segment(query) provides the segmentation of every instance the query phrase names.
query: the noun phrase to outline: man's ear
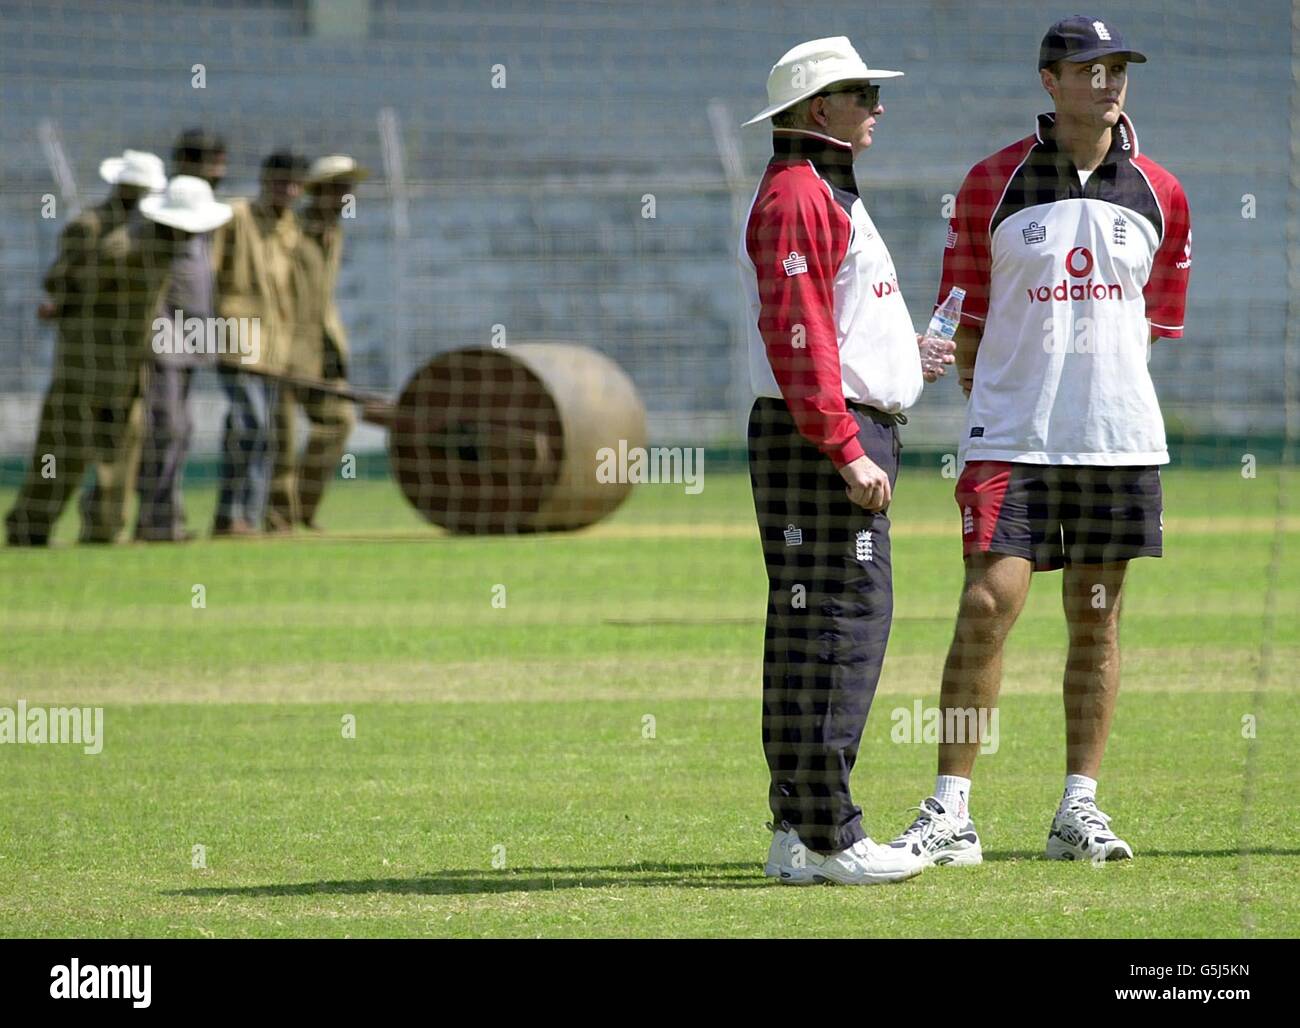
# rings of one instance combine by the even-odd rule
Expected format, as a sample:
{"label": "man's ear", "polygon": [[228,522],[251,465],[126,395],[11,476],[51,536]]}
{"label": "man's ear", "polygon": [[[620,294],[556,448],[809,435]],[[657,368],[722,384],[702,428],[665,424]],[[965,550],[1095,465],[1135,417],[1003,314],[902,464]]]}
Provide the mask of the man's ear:
{"label": "man's ear", "polygon": [[1040,70],[1040,80],[1043,87],[1054,100],[1056,97],[1056,92],[1058,85],[1058,80],[1050,69],[1045,68]]}
{"label": "man's ear", "polygon": [[818,96],[812,99],[808,109],[808,115],[813,123],[824,129],[828,126],[829,119],[826,110],[827,101],[824,97]]}

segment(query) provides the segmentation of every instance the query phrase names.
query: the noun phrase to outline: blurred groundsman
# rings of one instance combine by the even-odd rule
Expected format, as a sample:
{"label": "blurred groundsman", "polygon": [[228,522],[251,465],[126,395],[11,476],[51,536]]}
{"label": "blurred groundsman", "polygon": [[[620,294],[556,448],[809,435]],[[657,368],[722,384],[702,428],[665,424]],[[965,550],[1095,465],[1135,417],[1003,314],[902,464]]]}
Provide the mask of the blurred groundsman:
{"label": "blurred groundsman", "polygon": [[118,355],[103,345],[102,328],[94,313],[106,286],[99,281],[99,255],[102,239],[125,225],[143,197],[166,186],[163,161],[152,153],[127,149],[121,156],[103,160],[99,175],[113,187],[103,203],[81,212],[62,232],[58,255],[42,282],[49,299],[38,308],[38,317],[56,322],[57,338],[51,382],[42,407],[32,459],[14,505],[6,519],[6,535],[9,545],[44,545],[74,489],[78,487],[88,464],[95,469],[95,487],[83,495],[81,539],[93,542],[113,542],[123,524],[129,487],[121,480],[133,473],[139,452],[143,421],[139,381],[125,383]]}
{"label": "blurred groundsman", "polygon": [[243,352],[236,347],[218,355],[218,374],[230,404],[225,424],[217,509],[213,526],[213,536],[249,536],[261,532],[275,454],[274,422],[277,388],[274,379],[265,376],[283,373],[288,365],[295,314],[295,254],[303,236],[293,206],[301,195],[306,161],[287,150],[270,154],[262,163],[259,196],[253,200],[240,199],[232,202],[233,216],[213,237],[212,257],[216,278],[217,317],[235,320],[257,333],[256,345]]}
{"label": "blurred groundsman", "polygon": [[[171,330],[172,324],[183,324],[186,318],[207,319],[214,315],[211,257],[211,233],[195,233],[175,260],[158,315],[165,326],[157,345],[152,347],[145,403],[146,431],[137,484],[139,511],[135,531],[136,540],[153,542],[184,541],[189,538],[182,495],[183,473],[192,431],[188,402],[194,371],[213,362],[212,355],[184,346]],[[226,173],[226,145],[218,135],[196,128],[183,131],[173,147],[172,174],[202,178],[215,190]]]}
{"label": "blurred groundsman", "polygon": [[[354,187],[370,174],[348,155],[330,155],[313,162],[307,177],[307,201],[300,220],[305,240],[296,254],[297,312],[289,369],[293,374],[343,384],[347,379],[348,341],[335,296],[343,249],[342,216],[344,205],[354,201]],[[326,392],[284,385],[280,388],[276,420],[276,460],[267,519],[268,530],[284,530],[299,525],[312,528],[323,491],[335,473],[355,419],[352,402]],[[298,456],[297,410],[301,407],[311,426],[304,452]]]}

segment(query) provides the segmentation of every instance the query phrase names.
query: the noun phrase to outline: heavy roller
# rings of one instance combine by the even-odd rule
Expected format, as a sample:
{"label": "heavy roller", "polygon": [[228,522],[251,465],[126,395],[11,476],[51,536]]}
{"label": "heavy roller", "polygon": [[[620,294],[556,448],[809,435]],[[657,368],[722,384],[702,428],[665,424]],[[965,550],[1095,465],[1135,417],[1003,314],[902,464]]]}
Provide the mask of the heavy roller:
{"label": "heavy roller", "polygon": [[501,348],[467,348],[438,354],[413,374],[396,399],[327,382],[290,375],[267,376],[301,388],[337,395],[360,404],[363,419],[387,428],[390,466],[404,497],[429,521],[455,533],[490,534],[566,531],[585,527],[612,513],[630,493],[631,483],[598,481],[598,452],[605,447],[621,453],[646,445],[646,412],[632,381],[616,363],[592,349],[568,343],[536,342]]}

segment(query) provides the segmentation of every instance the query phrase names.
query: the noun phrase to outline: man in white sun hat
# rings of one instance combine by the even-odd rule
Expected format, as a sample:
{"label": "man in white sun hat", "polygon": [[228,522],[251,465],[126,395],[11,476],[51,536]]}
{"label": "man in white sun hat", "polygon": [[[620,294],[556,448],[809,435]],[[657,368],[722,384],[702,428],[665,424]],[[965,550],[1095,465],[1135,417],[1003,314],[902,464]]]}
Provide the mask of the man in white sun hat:
{"label": "man in white sun hat", "polygon": [[[167,185],[162,160],[152,153],[129,149],[100,163],[99,174],[112,188],[103,203],[80,212],[61,233],[57,257],[42,282],[49,299],[38,307],[39,318],[56,322],[57,338],[51,382],[42,407],[31,464],[5,523],[9,545],[46,545],[55,522],[73,491],[78,487],[89,457],[89,444],[82,431],[92,420],[90,406],[95,368],[93,305],[100,292],[96,280],[98,247],[103,237],[125,223],[143,196]],[[87,520],[103,507],[93,503],[83,507],[82,538],[103,538],[106,527]],[[132,432],[138,437],[142,427],[142,410],[127,411],[121,431],[129,448]],[[113,478],[113,469],[95,462],[96,488],[102,475]]]}
{"label": "man in white sun hat", "polygon": [[848,783],[879,676],[892,618],[892,576],[887,512],[897,474],[903,413],[952,360],[951,344],[919,343],[900,291],[893,261],[858,192],[852,160],[870,147],[881,114],[878,82],[904,73],[868,67],[845,36],[803,42],[784,55],[768,75],[768,106],[745,124],[773,119],[773,154],[751,204],[738,254],[747,293],[751,381],[756,395],[748,430],[751,479],[769,583],[763,678],[763,744],[769,768],[773,838],[764,872],[789,884],[872,884],[911,878],[927,865],[918,848],[875,844],[866,835]]}
{"label": "man in white sun hat", "polygon": [[[95,313],[94,343],[99,353],[95,388],[99,410],[116,412],[142,406],[155,323],[176,256],[183,252],[194,235],[211,231],[231,218],[230,206],[214,201],[211,186],[201,178],[178,174],[169,181],[164,193],[147,196],[140,201],[138,215],[104,236],[98,253],[100,301]],[[105,539],[116,539],[124,527],[128,496],[134,491],[144,435],[132,434],[126,443],[116,434],[116,416],[96,419],[92,427],[91,442],[102,464],[111,464],[113,474],[104,476],[87,500],[99,511],[93,520],[104,527]]]}
{"label": "man in white sun hat", "polygon": [[141,198],[136,215],[103,236],[94,256],[95,295],[90,302],[86,345],[91,354],[84,388],[87,401],[79,419],[69,427],[70,436],[79,441],[80,464],[72,453],[64,472],[78,476],[87,459],[106,469],[94,489],[83,501],[83,523],[96,526],[95,536],[82,535],[82,542],[114,542],[124,533],[127,500],[133,490],[143,435],[127,430],[129,415],[141,399],[154,322],[175,256],[184,248],[193,233],[209,232],[230,218],[230,207],[213,200],[211,187],[201,179],[178,175],[168,183],[165,192]]}
{"label": "man in white sun hat", "polygon": [[[192,430],[188,401],[195,373],[202,367],[214,365],[216,357],[177,338],[176,326],[183,327],[190,318],[204,321],[214,315],[214,285],[210,233],[195,233],[174,262],[158,315],[163,321],[161,334],[152,340],[145,400],[146,433],[137,482],[139,505],[134,537],[137,541],[158,542],[184,541],[193,537],[187,527],[183,495],[183,478]],[[226,143],[212,131],[196,127],[182,130],[173,147],[171,158],[173,175],[191,175],[206,180],[215,191],[227,171]]]}

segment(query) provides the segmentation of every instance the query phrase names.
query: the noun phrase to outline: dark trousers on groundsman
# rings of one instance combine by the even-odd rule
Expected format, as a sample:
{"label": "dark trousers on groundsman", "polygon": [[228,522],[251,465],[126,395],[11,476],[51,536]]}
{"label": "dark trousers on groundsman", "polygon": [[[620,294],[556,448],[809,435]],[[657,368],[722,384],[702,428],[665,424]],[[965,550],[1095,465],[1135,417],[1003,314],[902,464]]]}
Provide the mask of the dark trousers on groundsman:
{"label": "dark trousers on groundsman", "polygon": [[[313,525],[321,498],[327,485],[338,473],[342,455],[356,418],[353,402],[317,391],[281,385],[276,412],[276,451],[267,512],[268,530],[281,529],[300,524]],[[311,423],[305,448],[300,456],[297,410],[300,406]]]}
{"label": "dark trousers on groundsman", "polygon": [[83,543],[115,543],[125,541],[130,499],[134,491],[141,457],[146,424],[146,413],[142,393],[146,384],[142,381],[136,394],[124,411],[115,404],[99,409],[94,434],[96,441],[96,457],[92,465],[92,478],[82,494],[79,506],[82,524],[79,541]]}
{"label": "dark trousers on groundsman", "polygon": [[167,361],[154,361],[151,366],[145,401],[146,415],[146,436],[137,482],[139,509],[135,533],[137,539],[166,540],[182,540],[186,533],[186,519],[182,496],[183,473],[192,430],[188,402],[194,367]]}
{"label": "dark trousers on groundsman", "polygon": [[[818,852],[846,849],[862,838],[861,809],[852,802],[849,780],[881,671],[892,620],[892,576],[888,516],[856,506],[847,499],[844,482],[830,460],[800,435],[783,399],[758,398],[751,412],[748,431],[750,473],[769,586],[764,649],[762,734],[770,774],[769,801],[775,823],[797,831],[803,844]],[[896,481],[900,446],[895,416],[860,407],[848,408],[859,424],[858,438],[867,456]]]}
{"label": "dark trousers on groundsman", "polygon": [[9,543],[45,545],[71,495],[80,487],[87,467],[93,474],[81,495],[81,542],[108,543],[121,540],[140,455],[145,415],[140,397],[144,383],[143,365],[115,356],[84,357],[82,348],[63,345],[57,357],[52,381],[43,402],[32,459],[5,523]]}
{"label": "dark trousers on groundsman", "polygon": [[275,453],[274,423],[277,394],[276,383],[233,366],[218,364],[218,377],[229,401],[224,430],[223,451],[219,474],[218,500],[213,527],[223,528],[241,520],[254,529],[260,529],[265,512]]}

